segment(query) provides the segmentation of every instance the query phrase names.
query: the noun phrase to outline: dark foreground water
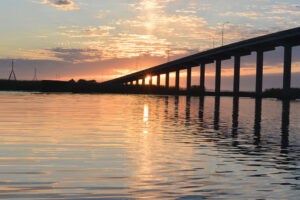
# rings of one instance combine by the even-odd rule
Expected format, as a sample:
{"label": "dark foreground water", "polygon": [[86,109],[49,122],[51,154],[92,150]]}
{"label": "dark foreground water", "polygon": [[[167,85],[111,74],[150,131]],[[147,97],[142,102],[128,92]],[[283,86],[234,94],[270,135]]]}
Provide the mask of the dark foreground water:
{"label": "dark foreground water", "polygon": [[256,101],[252,99],[244,98],[236,99],[207,97],[203,99],[194,97],[126,95],[88,95],[54,94],[0,93],[0,199],[205,199],[300,199],[300,102],[283,103],[275,100]]}

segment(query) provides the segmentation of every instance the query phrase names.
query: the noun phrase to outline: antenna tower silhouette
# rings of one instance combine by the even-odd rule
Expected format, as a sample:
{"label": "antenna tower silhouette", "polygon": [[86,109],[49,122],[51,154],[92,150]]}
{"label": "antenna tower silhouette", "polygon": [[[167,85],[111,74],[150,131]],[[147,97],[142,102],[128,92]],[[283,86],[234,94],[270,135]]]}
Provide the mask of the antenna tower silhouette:
{"label": "antenna tower silhouette", "polygon": [[9,76],[9,79],[7,80],[15,80],[16,81],[17,80],[16,77],[14,70],[14,62],[12,59],[12,68],[11,72]]}
{"label": "antenna tower silhouette", "polygon": [[34,68],[34,76],[33,81],[37,81],[38,80],[37,75],[37,70],[38,69]]}
{"label": "antenna tower silhouette", "polygon": [[170,60],[170,50],[171,52],[170,47],[168,44],[167,55],[167,62],[171,61]]}

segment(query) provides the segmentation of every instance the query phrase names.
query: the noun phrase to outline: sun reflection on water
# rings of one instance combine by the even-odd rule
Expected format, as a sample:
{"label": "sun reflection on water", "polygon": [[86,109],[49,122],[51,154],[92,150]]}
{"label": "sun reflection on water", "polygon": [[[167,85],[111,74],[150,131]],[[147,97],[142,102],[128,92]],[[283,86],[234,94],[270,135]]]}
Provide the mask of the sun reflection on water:
{"label": "sun reflection on water", "polygon": [[149,132],[148,130],[149,126],[149,108],[148,104],[144,104],[144,115],[143,119],[144,125],[144,131],[142,131],[146,134],[150,133]]}

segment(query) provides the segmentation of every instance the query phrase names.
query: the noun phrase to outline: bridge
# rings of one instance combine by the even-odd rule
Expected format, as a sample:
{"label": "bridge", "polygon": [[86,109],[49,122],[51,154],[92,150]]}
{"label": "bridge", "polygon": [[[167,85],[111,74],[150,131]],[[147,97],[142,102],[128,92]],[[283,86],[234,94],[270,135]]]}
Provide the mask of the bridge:
{"label": "bridge", "polygon": [[264,52],[275,50],[275,48],[280,46],[284,47],[284,56],[283,67],[284,71],[283,76],[283,95],[289,97],[291,90],[291,76],[292,54],[292,47],[300,45],[300,27],[291,29],[270,34],[234,43],[205,51],[192,55],[169,62],[147,69],[108,81],[102,83],[102,85],[110,87],[111,86],[133,85],[134,81],[138,86],[141,79],[142,85],[146,85],[146,77],[150,77],[149,84],[150,88],[152,85],[152,78],[156,76],[157,78],[157,86],[161,85],[160,75],[165,74],[165,89],[169,88],[170,73],[176,72],[175,85],[175,89],[179,91],[180,70],[187,70],[187,86],[186,88],[187,92],[191,90],[191,68],[200,66],[200,93],[205,94],[205,68],[207,64],[214,63],[216,68],[215,73],[215,88],[214,93],[219,96],[221,92],[221,75],[222,61],[234,57],[233,96],[240,96],[240,77],[241,57],[249,55],[253,52],[256,52],[256,85],[255,94],[257,97],[261,97],[263,90],[263,68]]}

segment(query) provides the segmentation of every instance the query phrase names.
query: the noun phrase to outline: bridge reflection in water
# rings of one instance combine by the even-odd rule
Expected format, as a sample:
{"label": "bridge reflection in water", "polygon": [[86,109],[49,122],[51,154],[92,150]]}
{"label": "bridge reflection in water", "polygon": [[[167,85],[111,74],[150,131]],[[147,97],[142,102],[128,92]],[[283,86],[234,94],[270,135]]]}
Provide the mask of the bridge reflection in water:
{"label": "bridge reflection in water", "polygon": [[[165,100],[165,116],[169,116],[169,102],[174,98],[174,116],[176,123],[180,117],[179,108],[180,101],[185,101],[185,108],[182,110],[185,110],[185,124],[188,125],[192,124],[195,118],[191,117],[191,113],[194,109],[194,105],[191,105],[191,99],[199,99],[198,122],[197,122],[201,127],[199,128],[211,128],[215,131],[222,137],[229,136],[228,131],[231,129],[231,136],[233,140],[232,145],[233,146],[237,147],[239,144],[238,136],[246,130],[248,131],[252,129],[253,130],[253,134],[252,138],[248,137],[249,141],[253,139],[253,143],[258,149],[261,148],[261,139],[263,134],[262,125],[262,119],[263,101],[274,101],[272,100],[264,100],[260,98],[252,99],[242,99],[249,101],[254,101],[254,107],[253,111],[254,113],[253,122],[254,126],[252,128],[248,126],[244,127],[239,124],[240,108],[240,102],[242,98],[236,97],[228,98],[230,97],[222,97],[218,96],[212,97],[203,97],[177,96],[171,97],[166,95]],[[290,101],[286,100],[287,101],[275,101],[277,103],[281,102],[282,106],[281,119],[276,118],[281,122],[281,127],[280,131],[281,135],[273,136],[274,137],[281,137],[281,148],[282,152],[287,152],[287,148],[289,147],[289,133],[290,111]],[[229,123],[223,123],[220,126],[220,122],[225,120],[220,118],[222,112],[221,107],[221,99],[226,99],[226,101],[232,99],[231,127]],[[210,121],[209,116],[205,116],[205,114],[210,114],[209,111],[205,113],[205,103],[207,98],[209,98],[209,104],[214,97],[213,114],[213,124],[206,124],[205,121]],[[247,125],[251,124],[251,122],[246,122]],[[228,112],[227,108],[224,112]],[[248,117],[249,113],[245,113]],[[228,117],[225,121],[229,121]],[[269,139],[264,136],[267,141]],[[269,126],[273,126],[270,123]],[[278,110],[277,106],[275,109]]]}
{"label": "bridge reflection in water", "polygon": [[[206,172],[211,170],[217,173],[217,180],[221,181],[229,177],[237,180],[229,182],[233,185],[239,185],[239,179],[250,185],[254,182],[259,183],[262,181],[267,185],[268,189],[259,186],[256,190],[266,192],[276,190],[277,185],[290,187],[293,190],[298,191],[299,165],[300,152],[299,137],[299,115],[297,111],[300,105],[298,102],[288,101],[278,101],[273,99],[226,97],[203,97],[175,96],[139,96],[143,101],[150,102],[155,98],[155,103],[149,106],[149,115],[150,119],[156,119],[160,117],[164,127],[168,127],[162,134],[156,129],[152,123],[152,134],[155,135],[160,133],[165,141],[173,140],[180,144],[188,146],[190,151],[178,148],[178,151],[184,151],[186,155],[191,157],[187,160],[195,162],[193,166],[197,169],[205,169],[205,172],[196,170],[194,177],[198,175],[201,176]],[[214,164],[215,168],[210,169],[210,164]],[[205,160],[213,155],[216,156],[212,159]],[[204,161],[201,165],[198,159]],[[157,110],[157,104],[161,107]],[[249,173],[245,179],[244,175]],[[177,157],[180,160],[185,158]],[[158,97],[161,101],[156,101]],[[161,117],[160,109],[163,113]],[[292,191],[290,195],[294,195]]]}

